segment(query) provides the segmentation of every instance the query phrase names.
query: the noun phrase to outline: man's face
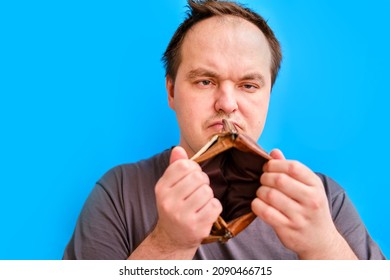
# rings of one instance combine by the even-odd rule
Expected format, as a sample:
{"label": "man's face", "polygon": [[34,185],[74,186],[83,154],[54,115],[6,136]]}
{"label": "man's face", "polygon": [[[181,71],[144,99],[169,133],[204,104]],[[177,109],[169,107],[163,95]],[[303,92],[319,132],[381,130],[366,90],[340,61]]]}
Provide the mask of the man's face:
{"label": "man's face", "polygon": [[174,82],[168,77],[166,82],[168,93],[169,106],[175,111],[180,129],[180,144],[191,158],[213,135],[222,131],[222,119],[226,118],[235,123],[237,129],[256,140],[260,137],[264,126],[268,109],[271,87],[271,53],[265,37],[259,28],[247,21],[236,17],[225,16],[223,17],[213,17],[199,22],[186,34],[181,49],[181,62]]}

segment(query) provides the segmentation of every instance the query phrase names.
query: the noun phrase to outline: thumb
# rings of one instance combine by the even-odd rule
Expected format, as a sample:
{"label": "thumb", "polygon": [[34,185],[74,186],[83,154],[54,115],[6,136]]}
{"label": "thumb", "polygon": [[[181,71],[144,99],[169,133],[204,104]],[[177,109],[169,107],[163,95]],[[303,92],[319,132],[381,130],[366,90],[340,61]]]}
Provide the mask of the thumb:
{"label": "thumb", "polygon": [[188,156],[186,152],[183,147],[177,146],[173,148],[171,152],[170,159],[169,163],[171,164],[176,161],[180,159],[188,159]]}
{"label": "thumb", "polygon": [[275,149],[271,151],[270,155],[273,159],[277,159],[282,160],[286,159],[284,155],[281,150],[277,149]]}

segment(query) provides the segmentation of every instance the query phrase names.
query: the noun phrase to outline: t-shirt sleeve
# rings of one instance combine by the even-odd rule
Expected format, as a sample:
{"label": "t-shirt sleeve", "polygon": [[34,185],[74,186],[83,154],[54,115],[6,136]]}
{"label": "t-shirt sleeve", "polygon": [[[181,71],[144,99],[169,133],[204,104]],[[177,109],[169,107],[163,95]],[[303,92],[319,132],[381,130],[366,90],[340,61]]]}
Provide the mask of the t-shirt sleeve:
{"label": "t-shirt sleeve", "polygon": [[335,181],[330,178],[320,174],[320,178],[322,179],[329,198],[332,217],[337,228],[340,233],[346,240],[359,259],[367,260],[372,259],[383,259],[385,258],[378,245],[374,242],[357,211],[344,189],[341,188]]}
{"label": "t-shirt sleeve", "polygon": [[[121,196],[119,180],[120,180],[120,170],[118,168],[110,171],[96,184],[86,201],[79,216],[74,233],[64,252],[63,259],[98,259],[103,260],[107,259],[116,260],[124,259],[128,258],[129,246],[126,236],[126,226]],[[107,184],[111,188],[106,188]]]}

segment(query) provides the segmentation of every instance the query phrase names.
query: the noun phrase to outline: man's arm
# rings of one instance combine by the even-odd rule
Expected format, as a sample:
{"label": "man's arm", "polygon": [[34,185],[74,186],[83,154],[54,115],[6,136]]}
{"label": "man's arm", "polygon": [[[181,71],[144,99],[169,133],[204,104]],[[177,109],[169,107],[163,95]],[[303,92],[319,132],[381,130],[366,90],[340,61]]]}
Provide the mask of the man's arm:
{"label": "man's arm", "polygon": [[214,196],[210,184],[208,176],[203,172],[198,164],[188,159],[186,152],[180,147],[175,147],[172,151],[170,160],[170,164],[164,174],[157,183],[155,188],[157,208],[159,217],[156,226],[149,236],[139,245],[129,257],[129,259],[192,259],[197,249],[200,245],[203,239],[209,235],[212,225],[222,210],[222,205]]}
{"label": "man's arm", "polygon": [[270,155],[274,158],[264,165],[264,173],[260,180],[261,186],[257,192],[257,198],[253,201],[252,206],[254,213],[272,226],[280,239],[285,246],[297,253],[299,259],[357,259],[355,254],[345,240],[337,230],[332,219],[328,204],[327,197],[321,179],[313,172],[308,168],[299,162],[286,160],[280,150],[273,150]]}
{"label": "man's arm", "polygon": [[181,260],[192,259],[196,252],[198,246],[183,248],[174,243],[170,242],[170,238],[166,236],[160,232],[155,230],[150,234],[147,237],[136,249],[128,258],[130,260],[155,259],[176,260]]}

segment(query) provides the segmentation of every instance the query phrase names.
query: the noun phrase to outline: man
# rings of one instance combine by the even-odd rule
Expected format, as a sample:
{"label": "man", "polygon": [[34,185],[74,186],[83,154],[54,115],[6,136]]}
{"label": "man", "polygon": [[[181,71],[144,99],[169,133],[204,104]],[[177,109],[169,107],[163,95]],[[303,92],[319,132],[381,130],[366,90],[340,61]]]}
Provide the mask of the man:
{"label": "man", "polygon": [[229,119],[238,130],[256,140],[260,137],[265,123],[271,90],[279,69],[281,60],[280,46],[272,31],[259,15],[234,3],[214,1],[189,1],[190,13],[175,33],[164,55],[169,106],[175,111],[180,129],[180,139],[179,146],[137,163],[119,166],[108,172],[97,184],[87,201],[81,213],[74,233],[64,253],[64,259],[281,259],[380,259],[384,257],[377,245],[373,242],[345,192],[331,178],[315,173],[298,161],[286,160],[281,150],[273,150],[270,154],[272,159],[265,163],[256,196],[250,205],[257,218],[240,234],[226,243],[201,244],[202,240],[209,235],[211,227],[222,211],[222,204],[215,197],[209,178],[198,164],[189,159],[206,144],[213,135],[222,131],[222,119]]}

